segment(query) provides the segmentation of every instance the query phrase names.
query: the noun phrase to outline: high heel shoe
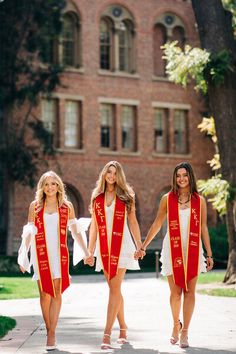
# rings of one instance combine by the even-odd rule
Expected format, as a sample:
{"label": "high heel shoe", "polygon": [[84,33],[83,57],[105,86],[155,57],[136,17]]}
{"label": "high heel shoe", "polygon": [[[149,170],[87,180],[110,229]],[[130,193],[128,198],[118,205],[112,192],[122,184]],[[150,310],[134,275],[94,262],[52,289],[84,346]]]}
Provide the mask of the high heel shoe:
{"label": "high heel shoe", "polygon": [[[189,347],[188,336],[188,329],[184,329],[184,327],[181,332],[179,346],[181,348],[187,348]],[[185,333],[184,335],[182,334]]]}
{"label": "high heel shoe", "polygon": [[[170,339],[170,343],[174,345],[175,344],[179,341],[179,334],[182,328],[182,324],[180,320],[179,320],[175,322],[174,321],[174,326],[171,338]],[[173,334],[175,326],[176,327],[179,326],[178,334],[176,335]]]}
{"label": "high heel shoe", "polygon": [[[108,349],[112,349],[112,347],[110,343],[105,343],[103,340],[103,343],[101,345],[101,349],[105,350]],[[110,335],[108,334],[107,334],[104,333],[103,337],[109,337],[110,339]]]}
{"label": "high heel shoe", "polygon": [[[120,344],[124,344],[128,342],[126,335],[124,336],[120,336],[117,340],[117,343]],[[120,332],[126,331],[128,329],[126,328],[120,328]],[[121,333],[119,334],[121,335]]]}

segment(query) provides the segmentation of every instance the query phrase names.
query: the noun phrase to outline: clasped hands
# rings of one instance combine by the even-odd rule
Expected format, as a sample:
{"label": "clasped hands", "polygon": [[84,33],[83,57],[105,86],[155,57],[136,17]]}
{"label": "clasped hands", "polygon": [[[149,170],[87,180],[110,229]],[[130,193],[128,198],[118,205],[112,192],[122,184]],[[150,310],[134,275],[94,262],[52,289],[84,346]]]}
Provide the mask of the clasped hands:
{"label": "clasped hands", "polygon": [[93,266],[95,261],[94,256],[92,253],[88,253],[90,254],[84,258],[84,264],[87,265],[91,266],[91,267]]}
{"label": "clasped hands", "polygon": [[137,248],[137,249],[134,254],[134,259],[137,260],[140,258],[143,259],[143,258],[146,254],[146,251],[145,250],[141,248]]}

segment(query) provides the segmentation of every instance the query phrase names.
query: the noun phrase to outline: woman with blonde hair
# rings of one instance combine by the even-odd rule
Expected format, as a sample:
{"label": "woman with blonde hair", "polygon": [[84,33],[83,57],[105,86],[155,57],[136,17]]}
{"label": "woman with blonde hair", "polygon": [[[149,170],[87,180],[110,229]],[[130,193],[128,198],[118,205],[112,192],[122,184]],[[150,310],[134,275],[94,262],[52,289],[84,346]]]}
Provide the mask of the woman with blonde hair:
{"label": "woman with blonde hair", "polygon": [[[76,244],[78,253],[77,258],[77,262],[84,258],[84,262],[88,264],[92,262],[93,258],[87,249],[84,231],[75,218],[75,213],[72,203],[67,200],[64,186],[60,177],[54,171],[48,171],[42,175],[38,182],[35,199],[30,205],[28,216],[28,224],[24,226],[22,236],[22,242],[18,254],[18,263],[22,272],[29,271],[32,264],[34,272],[33,280],[37,280],[39,289],[41,310],[45,323],[47,334],[46,350],[50,351],[56,349],[55,336],[56,328],[61,307],[62,297],[61,295],[70,284],[69,267],[69,254],[67,246],[67,227],[68,225]],[[29,250],[32,257],[29,262],[28,255]]]}
{"label": "woman with blonde hair", "polygon": [[[165,219],[167,218],[167,232],[163,242],[163,246],[160,260],[162,263],[162,275],[167,276],[170,290],[170,303],[173,320],[173,330],[170,340],[171,344],[179,343],[180,348],[185,348],[189,346],[188,337],[188,331],[194,308],[195,302],[195,291],[197,280],[199,273],[211,270],[213,266],[213,260],[212,253],[207,225],[207,208],[205,199],[198,194],[195,177],[191,165],[187,162],[182,162],[175,167],[172,180],[172,187],[170,191],[162,197],[157,215],[151,227],[143,244],[137,252],[135,258],[144,256],[147,247],[160,230]],[[183,324],[179,319],[181,307],[181,301],[183,297]],[[202,239],[206,252],[206,258],[203,256]]]}
{"label": "woman with blonde hair", "polygon": [[107,349],[112,348],[110,340],[111,332],[116,318],[118,319],[120,330],[120,334],[117,342],[123,345],[127,340],[126,334],[127,326],[125,321],[124,308],[124,302],[121,290],[121,285],[127,269],[135,270],[139,269],[138,261],[134,259],[135,246],[133,240],[137,248],[141,246],[141,238],[139,226],[136,218],[135,207],[135,196],[133,190],[127,182],[123,169],[119,162],[115,161],[110,161],[104,167],[101,172],[95,188],[92,193],[91,200],[90,209],[92,216],[89,237],[89,251],[95,255],[96,259],[96,271],[103,270],[107,282],[109,287],[109,302],[108,302],[106,323],[102,342],[101,349]]}

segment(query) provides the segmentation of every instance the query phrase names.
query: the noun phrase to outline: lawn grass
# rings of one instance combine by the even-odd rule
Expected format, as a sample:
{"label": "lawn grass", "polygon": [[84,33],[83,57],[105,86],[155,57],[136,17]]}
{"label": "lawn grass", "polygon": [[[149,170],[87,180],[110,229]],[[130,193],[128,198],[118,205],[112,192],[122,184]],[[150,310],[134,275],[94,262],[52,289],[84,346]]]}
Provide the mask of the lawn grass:
{"label": "lawn grass", "polygon": [[225,271],[212,271],[205,273],[201,273],[198,278],[198,284],[203,284],[223,282],[224,277],[225,275]]}
{"label": "lawn grass", "polygon": [[208,295],[216,296],[231,297],[236,297],[236,290],[231,288],[227,289],[228,288],[217,288],[213,289],[202,289],[198,290],[198,293]]}
{"label": "lawn grass", "polygon": [[34,298],[39,296],[38,287],[36,282],[32,281],[32,279],[28,277],[0,277],[0,300],[12,299],[33,298]]}
{"label": "lawn grass", "polygon": [[0,316],[0,338],[1,338],[5,335],[6,335],[9,330],[13,329],[16,325],[16,320],[12,318],[4,316]]}

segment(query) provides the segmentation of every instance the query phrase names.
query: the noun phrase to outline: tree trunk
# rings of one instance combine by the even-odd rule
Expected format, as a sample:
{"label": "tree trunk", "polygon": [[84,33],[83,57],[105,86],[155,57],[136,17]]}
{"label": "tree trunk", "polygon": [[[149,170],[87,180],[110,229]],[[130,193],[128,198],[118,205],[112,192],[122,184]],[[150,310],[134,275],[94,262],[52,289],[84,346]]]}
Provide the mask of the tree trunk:
{"label": "tree trunk", "polygon": [[[202,48],[215,55],[224,50],[228,51],[232,57],[233,67],[234,71],[228,71],[222,84],[218,86],[210,82],[208,86],[208,96],[210,109],[215,121],[216,132],[218,139],[218,144],[221,161],[222,177],[229,182],[230,186],[236,188],[236,141],[235,137],[236,127],[236,121],[235,117],[236,111],[236,70],[235,66],[236,60],[236,46],[233,33],[231,18],[231,14],[223,8],[221,0],[192,0],[193,8],[198,26],[199,34]],[[228,283],[236,283],[236,233],[235,206],[235,201],[232,200],[227,203],[227,227],[229,247],[229,254],[227,270],[224,281]]]}

